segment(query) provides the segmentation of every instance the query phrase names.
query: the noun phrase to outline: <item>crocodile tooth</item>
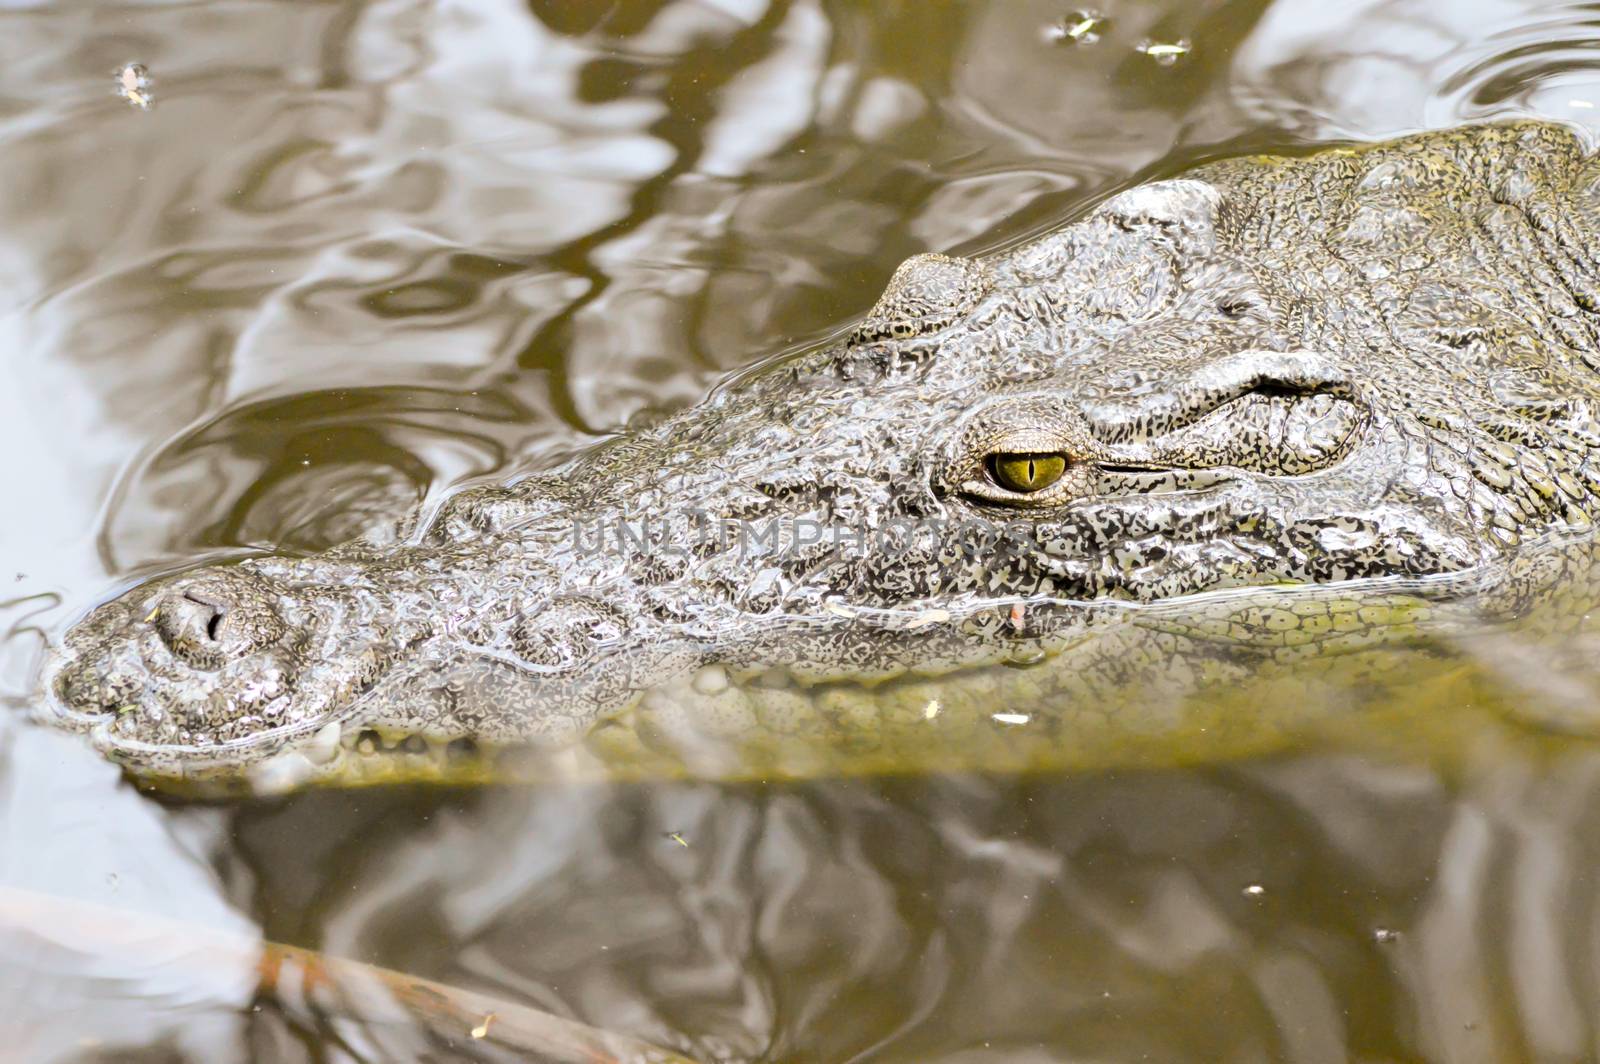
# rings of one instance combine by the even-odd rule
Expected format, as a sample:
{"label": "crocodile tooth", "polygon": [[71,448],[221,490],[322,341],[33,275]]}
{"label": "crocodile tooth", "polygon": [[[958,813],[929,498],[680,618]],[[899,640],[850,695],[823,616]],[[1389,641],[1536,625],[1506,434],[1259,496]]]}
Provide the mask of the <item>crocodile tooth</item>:
{"label": "crocodile tooth", "polygon": [[313,764],[324,765],[332,761],[338,755],[342,729],[340,722],[332,721],[319,728],[300,748],[301,753]]}
{"label": "crocodile tooth", "polygon": [[255,793],[265,796],[286,793],[297,788],[311,778],[316,768],[307,757],[295,750],[288,750],[260,762],[248,770],[249,783]]}
{"label": "crocodile tooth", "polygon": [[727,689],[729,685],[729,678],[725,669],[719,665],[708,665],[699,670],[695,675],[692,684],[695,691],[703,695],[710,696],[718,695]]}

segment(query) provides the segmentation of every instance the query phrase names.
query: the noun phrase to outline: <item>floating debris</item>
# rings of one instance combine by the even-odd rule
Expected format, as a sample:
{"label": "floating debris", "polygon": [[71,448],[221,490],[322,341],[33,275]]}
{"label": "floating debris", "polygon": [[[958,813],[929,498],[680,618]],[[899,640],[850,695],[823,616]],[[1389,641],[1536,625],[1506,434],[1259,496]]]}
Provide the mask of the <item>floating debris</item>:
{"label": "floating debris", "polygon": [[1173,43],[1160,43],[1149,40],[1143,41],[1135,47],[1137,51],[1151,58],[1163,66],[1171,66],[1180,58],[1187,55],[1192,48],[1187,38]]}
{"label": "floating debris", "polygon": [[1379,927],[1374,930],[1373,935],[1374,941],[1381,944],[1391,943],[1397,941],[1400,937],[1400,932],[1389,928]]}
{"label": "floating debris", "polygon": [[1009,614],[1009,620],[1012,628],[1016,631],[1022,631],[1024,627],[1026,609],[1024,603],[1016,603],[1011,606]]}
{"label": "floating debris", "polygon": [[948,622],[952,617],[948,610],[940,608],[933,608],[918,613],[905,623],[904,627],[911,630],[915,630],[935,624]]}
{"label": "floating debris", "polygon": [[674,831],[666,834],[664,837],[676,842],[683,847],[688,848],[689,844],[681,832]]}
{"label": "floating debris", "polygon": [[1109,26],[1109,22],[1103,15],[1096,11],[1083,10],[1074,12],[1065,19],[1046,28],[1045,33],[1046,40],[1052,43],[1069,43],[1082,46],[1092,45],[1100,39],[1101,35]]}
{"label": "floating debris", "polygon": [[156,605],[144,618],[142,623],[149,624],[155,621],[160,612],[160,606]]}
{"label": "floating debris", "polygon": [[1595,107],[1594,103],[1588,100],[1580,99],[1572,99],[1567,102],[1569,107],[1577,109],[1591,109]]}
{"label": "floating debris", "polygon": [[1029,723],[1032,715],[1023,713],[1004,712],[991,714],[991,719],[999,723],[1010,725],[1021,725]]}
{"label": "floating debris", "polygon": [[473,1039],[480,1040],[484,1038],[488,1035],[490,1027],[496,1016],[494,1012],[489,1012],[483,1018],[482,1022],[477,1026],[471,1029],[470,1034]]}
{"label": "floating debris", "polygon": [[116,94],[125,100],[129,105],[142,110],[149,110],[153,103],[153,94],[150,90],[154,83],[146,67],[138,63],[127,63],[115,72]]}
{"label": "floating debris", "polygon": [[1255,898],[1263,896],[1265,892],[1264,886],[1260,884],[1249,884],[1243,888],[1242,893],[1247,896]]}
{"label": "floating debris", "polygon": [[924,708],[922,716],[924,720],[932,720],[936,718],[942,709],[939,699],[930,699]]}

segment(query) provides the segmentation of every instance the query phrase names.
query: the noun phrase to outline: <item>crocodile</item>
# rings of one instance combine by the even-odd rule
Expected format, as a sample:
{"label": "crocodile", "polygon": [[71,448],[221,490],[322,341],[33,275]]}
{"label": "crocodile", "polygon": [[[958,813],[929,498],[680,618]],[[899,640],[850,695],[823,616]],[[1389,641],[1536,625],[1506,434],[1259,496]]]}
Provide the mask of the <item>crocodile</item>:
{"label": "crocodile", "polygon": [[138,778],[271,789],[320,782],[677,773],[731,777],[954,766],[1027,769],[1224,734],[1232,750],[1278,740],[1286,718],[1314,714],[1308,686],[1343,661],[1345,690],[1381,680],[1384,647],[1435,647],[1399,668],[1410,679],[1448,633],[1547,613],[1560,626],[1600,599],[1591,561],[1600,467],[1600,163],[1579,133],[1557,124],[1521,120],[1423,133],[1387,142],[1228,158],[1127,188],[1021,245],[975,258],[923,253],[904,261],[867,317],[829,341],[730,377],[698,404],[598,443],[563,465],[448,494],[390,544],[371,536],[314,556],[257,555],[150,578],[90,610],[61,638],[45,669],[41,719],[79,732]]}

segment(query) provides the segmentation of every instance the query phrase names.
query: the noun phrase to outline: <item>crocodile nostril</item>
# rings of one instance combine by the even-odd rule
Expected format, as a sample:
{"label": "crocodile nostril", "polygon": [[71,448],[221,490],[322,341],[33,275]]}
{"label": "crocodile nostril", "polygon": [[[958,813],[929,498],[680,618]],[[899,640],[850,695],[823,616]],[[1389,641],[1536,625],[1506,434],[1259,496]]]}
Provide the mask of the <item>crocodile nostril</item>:
{"label": "crocodile nostril", "polygon": [[260,583],[232,573],[208,572],[165,589],[148,617],[164,644],[175,658],[197,668],[214,670],[274,643],[284,634],[283,622],[274,609],[268,589]]}
{"label": "crocodile nostril", "polygon": [[175,657],[197,667],[212,668],[220,666],[226,658],[226,627],[224,623],[230,609],[221,599],[186,590],[165,596],[152,613],[154,624],[163,642]]}
{"label": "crocodile nostril", "polygon": [[220,641],[221,626],[227,611],[225,605],[200,597],[190,590],[182,595],[183,601],[192,605],[198,627],[202,627],[206,638],[214,643]]}

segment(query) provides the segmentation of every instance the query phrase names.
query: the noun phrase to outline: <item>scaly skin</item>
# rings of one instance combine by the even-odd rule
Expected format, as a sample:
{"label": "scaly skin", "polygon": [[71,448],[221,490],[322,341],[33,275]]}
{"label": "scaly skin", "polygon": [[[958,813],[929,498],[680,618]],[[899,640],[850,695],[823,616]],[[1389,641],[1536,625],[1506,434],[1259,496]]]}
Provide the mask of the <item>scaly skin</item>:
{"label": "scaly skin", "polygon": [[[48,721],[87,731],[96,745],[141,776],[285,787],[309,780],[476,779],[570,771],[736,775],[1106,763],[1161,743],[1184,751],[1261,749],[1329,703],[1310,687],[1368,688],[1396,672],[1383,647],[1431,645],[1470,625],[1543,611],[1559,623],[1591,605],[1590,520],[1600,488],[1600,167],[1563,127],[1520,123],[1466,128],[1300,158],[1235,159],[1124,192],[1063,229],[1007,253],[971,260],[919,255],[900,267],[873,312],[842,342],[736,379],[692,410],[596,447],[561,469],[455,495],[396,549],[357,543],[314,558],[259,557],[153,580],[96,609],[69,632],[48,671]],[[519,761],[483,756],[500,746],[528,751]]]}

